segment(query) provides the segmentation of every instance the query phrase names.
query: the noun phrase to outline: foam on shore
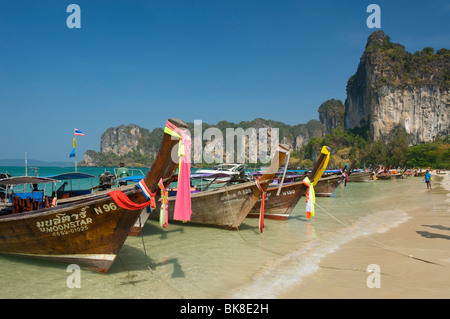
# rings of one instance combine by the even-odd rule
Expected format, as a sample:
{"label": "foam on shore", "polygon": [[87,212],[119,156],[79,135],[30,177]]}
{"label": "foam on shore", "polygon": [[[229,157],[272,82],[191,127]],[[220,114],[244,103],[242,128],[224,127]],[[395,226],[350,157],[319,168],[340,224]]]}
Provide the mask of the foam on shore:
{"label": "foam on shore", "polygon": [[369,236],[375,233],[382,233],[407,221],[409,217],[405,211],[394,209],[396,210],[380,212],[363,217],[351,225],[340,230],[341,231],[331,233],[323,237],[310,241],[298,250],[283,257],[268,265],[254,277],[252,282],[233,294],[231,298],[276,298],[281,294],[292,286],[300,284],[305,276],[309,276],[316,272],[320,269],[319,263],[326,256],[336,251],[343,245],[353,240],[363,236]]}

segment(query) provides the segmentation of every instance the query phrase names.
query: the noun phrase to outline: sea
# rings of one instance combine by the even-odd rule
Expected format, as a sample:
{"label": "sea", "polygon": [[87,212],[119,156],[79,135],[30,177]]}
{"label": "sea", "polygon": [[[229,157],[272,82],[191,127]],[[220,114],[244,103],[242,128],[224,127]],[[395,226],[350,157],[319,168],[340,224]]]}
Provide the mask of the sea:
{"label": "sea", "polygon": [[[411,197],[412,190],[426,187],[421,178],[413,178],[340,184],[331,197],[316,197],[315,216],[310,219],[306,219],[305,198],[301,199],[289,218],[285,221],[265,220],[263,234],[258,231],[258,218],[247,218],[237,230],[229,230],[185,224],[170,223],[168,228],[162,229],[157,221],[148,220],[139,236],[128,237],[108,273],[104,274],[81,269],[78,274],[78,286],[73,284],[73,269],[66,264],[9,256],[0,256],[0,298],[22,298],[129,299],[275,299],[291,287],[300,285],[304,279],[320,269],[320,260],[338,250],[346,243],[372,234],[384,232],[409,220],[408,209],[418,205]],[[73,168],[39,167],[39,176],[73,171]],[[426,195],[419,201],[432,209],[441,205],[430,195]],[[91,168],[79,167],[78,171],[97,176],[110,168]],[[15,176],[24,174],[24,169],[19,167],[0,167],[0,172],[6,171]]]}

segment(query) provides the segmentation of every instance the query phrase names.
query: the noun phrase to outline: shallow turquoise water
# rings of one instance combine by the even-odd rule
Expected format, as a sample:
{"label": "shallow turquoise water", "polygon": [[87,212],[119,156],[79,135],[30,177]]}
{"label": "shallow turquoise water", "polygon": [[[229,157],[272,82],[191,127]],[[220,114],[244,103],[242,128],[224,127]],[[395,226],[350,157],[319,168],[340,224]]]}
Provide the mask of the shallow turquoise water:
{"label": "shallow turquoise water", "polygon": [[[67,265],[15,257],[0,256],[0,298],[275,298],[288,287],[298,284],[304,277],[316,271],[321,258],[335,251],[350,240],[394,227],[408,219],[407,211],[419,203],[410,200],[412,190],[425,187],[419,178],[401,180],[385,181],[374,181],[363,183],[348,183],[346,188],[341,184],[331,198],[317,198],[316,215],[310,221],[306,219],[304,198],[300,200],[291,217],[285,221],[266,220],[264,232],[260,234],[257,226],[258,220],[247,218],[238,231],[195,226],[187,224],[169,224],[168,229],[162,229],[156,221],[147,221],[141,236],[128,238],[108,274],[100,274],[81,269],[81,288],[68,288],[66,281],[71,274],[67,270]],[[440,204],[431,194],[421,196],[419,204],[438,208]]]}

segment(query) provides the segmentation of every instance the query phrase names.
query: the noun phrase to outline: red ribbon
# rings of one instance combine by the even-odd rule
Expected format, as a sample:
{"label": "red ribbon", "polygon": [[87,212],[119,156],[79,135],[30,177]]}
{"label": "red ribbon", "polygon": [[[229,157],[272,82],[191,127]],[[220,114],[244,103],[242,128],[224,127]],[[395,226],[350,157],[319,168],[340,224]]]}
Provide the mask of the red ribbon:
{"label": "red ribbon", "polygon": [[260,209],[259,224],[259,229],[261,233],[263,232],[264,224],[264,209],[265,203],[266,193],[262,188],[259,182],[259,180],[258,178],[255,182],[257,186],[262,193],[262,197]]}
{"label": "red ribbon", "polygon": [[149,205],[153,208],[157,207],[156,206],[155,197],[156,191],[155,193],[151,193],[151,199],[147,202],[140,204],[135,203],[129,199],[127,195],[120,190],[116,190],[108,193],[119,206],[125,209],[130,210],[137,210],[142,209],[148,206]]}

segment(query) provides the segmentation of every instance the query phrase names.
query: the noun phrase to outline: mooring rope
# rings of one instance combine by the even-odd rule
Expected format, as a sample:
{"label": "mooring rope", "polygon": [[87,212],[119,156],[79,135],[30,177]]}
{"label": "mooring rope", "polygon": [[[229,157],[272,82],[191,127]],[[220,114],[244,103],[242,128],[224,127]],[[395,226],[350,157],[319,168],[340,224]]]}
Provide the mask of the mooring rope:
{"label": "mooring rope", "polygon": [[281,256],[285,255],[283,254],[278,252],[261,245],[261,244],[251,242],[244,237],[243,236],[240,231],[238,227],[236,229],[241,238],[248,243],[257,247],[268,251],[274,254]]}
{"label": "mooring rope", "polygon": [[[138,235],[141,237],[145,258],[147,267],[150,271],[151,274],[153,278],[158,280],[164,283],[168,288],[173,290],[177,295],[178,293],[179,298],[186,299],[186,298],[179,290],[166,280],[157,274],[155,270],[152,269],[149,263],[149,259],[147,255],[145,243],[142,233],[142,232]],[[127,278],[129,281],[129,283],[134,284],[132,278],[138,275],[132,275],[131,273],[126,267],[119,255],[117,255],[118,258],[122,266],[127,273]],[[142,229],[142,225],[141,216],[139,216],[139,225]]]}
{"label": "mooring rope", "polygon": [[[250,242],[250,241],[245,238],[244,238],[239,229],[239,227],[236,227],[236,229],[241,238],[242,239],[246,242],[259,248],[261,248],[270,252],[277,255],[282,256],[283,254],[277,252],[263,246],[259,244]],[[228,189],[228,188],[225,184],[225,191],[228,199],[229,196]],[[232,207],[229,201],[227,201],[229,208],[230,212],[232,209]]]}
{"label": "mooring rope", "polygon": [[[180,298],[185,299],[187,298],[173,285],[162,277],[157,274],[155,270],[152,269],[149,263],[149,258],[147,255],[145,243],[144,238],[141,231],[139,234],[140,238],[141,237],[144,253],[147,266],[147,267],[150,271],[152,275],[161,281],[172,290],[179,295]],[[140,215],[139,217],[139,224],[140,228],[142,228],[141,217]]]}

